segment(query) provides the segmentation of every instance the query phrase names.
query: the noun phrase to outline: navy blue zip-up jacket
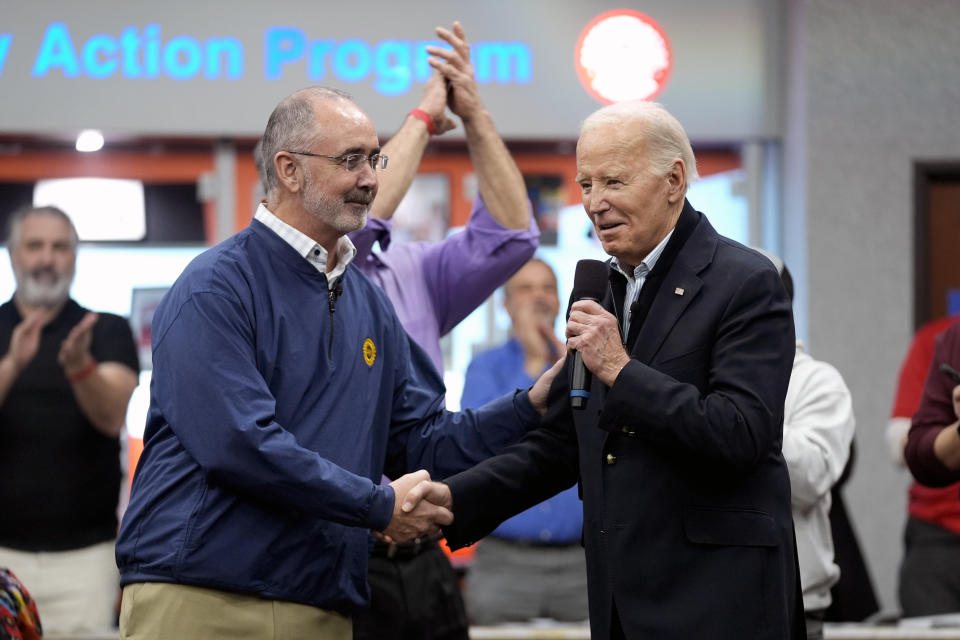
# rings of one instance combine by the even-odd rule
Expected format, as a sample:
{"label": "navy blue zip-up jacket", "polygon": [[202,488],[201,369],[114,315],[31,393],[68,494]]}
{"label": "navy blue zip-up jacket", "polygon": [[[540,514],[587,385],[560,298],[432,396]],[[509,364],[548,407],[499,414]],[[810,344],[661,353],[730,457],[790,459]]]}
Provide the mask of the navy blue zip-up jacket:
{"label": "navy blue zip-up jacket", "polygon": [[255,220],[245,230],[194,259],[162,301],[153,319],[153,375],[144,446],[116,546],[122,584],[144,581],[174,582],[256,594],[266,598],[300,602],[347,613],[367,602],[368,531],[386,528],[395,502],[392,488],[378,484],[383,472],[392,478],[425,467],[435,479],[466,468],[517,440],[540,419],[523,391],[493,402],[480,410],[452,413],[443,409],[444,387],[428,356],[406,335],[385,295],[352,265],[342,275],[342,295],[330,297],[325,277],[270,229]]}

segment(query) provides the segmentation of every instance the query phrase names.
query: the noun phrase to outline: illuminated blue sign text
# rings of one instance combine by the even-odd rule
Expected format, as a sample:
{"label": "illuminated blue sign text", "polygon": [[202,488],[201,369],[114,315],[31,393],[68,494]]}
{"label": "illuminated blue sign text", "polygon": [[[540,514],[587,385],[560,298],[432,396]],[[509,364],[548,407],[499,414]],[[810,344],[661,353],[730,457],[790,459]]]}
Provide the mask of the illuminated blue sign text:
{"label": "illuminated blue sign text", "polygon": [[89,38],[79,49],[75,48],[66,24],[54,22],[48,26],[33,68],[32,75],[39,78],[58,68],[67,78],[83,75],[93,78],[106,78],[119,73],[128,78],[154,78],[162,75],[179,80],[192,78],[200,74],[209,79],[225,78],[236,79],[243,75],[243,46],[236,38],[211,38],[203,42],[188,36],[177,36],[163,43],[159,24],[150,24],[141,32],[135,27],[125,27],[119,38],[106,34],[98,34]]}
{"label": "illuminated blue sign text", "polygon": [[12,43],[13,35],[5,33],[0,35],[0,74],[2,74],[7,55],[10,49]]}
{"label": "illuminated blue sign text", "polygon": [[[150,79],[164,77],[176,80],[237,80],[244,76],[246,69],[244,44],[235,37],[214,37],[202,39],[187,35],[164,38],[159,24],[126,27],[117,35],[100,33],[75,43],[66,23],[55,22],[48,25],[33,62],[32,75],[38,78],[57,72],[66,77]],[[340,40],[309,37],[302,29],[286,26],[269,27],[264,33],[262,58],[264,78],[270,80],[299,76],[313,82],[336,80],[348,83],[370,82],[375,91],[384,95],[398,95],[408,92],[414,83],[425,83],[432,73],[426,46],[446,46],[443,42],[388,39],[373,43],[355,38]],[[526,84],[532,80],[532,52],[524,42],[475,42],[470,49],[477,81],[481,83]],[[0,74],[11,47],[13,34],[0,34]]]}

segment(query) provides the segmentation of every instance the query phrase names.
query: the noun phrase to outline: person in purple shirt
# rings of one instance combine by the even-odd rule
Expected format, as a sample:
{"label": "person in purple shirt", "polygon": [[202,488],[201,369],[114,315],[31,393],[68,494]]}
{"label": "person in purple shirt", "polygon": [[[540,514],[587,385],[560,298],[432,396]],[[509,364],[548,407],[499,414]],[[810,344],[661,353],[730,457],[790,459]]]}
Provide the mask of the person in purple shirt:
{"label": "person in purple shirt", "polygon": [[[386,293],[407,333],[427,352],[440,373],[444,371],[440,339],[472,312],[532,256],[538,245],[539,233],[532,214],[523,179],[480,98],[469,55],[469,47],[463,28],[456,22],[451,30],[437,28],[437,35],[453,49],[427,48],[437,73],[426,86],[417,109],[408,114],[400,130],[383,146],[382,153],[390,158],[389,169],[382,174],[379,191],[365,228],[349,234],[358,252],[353,263]],[[353,619],[354,640],[468,640],[468,624],[457,578],[436,537],[402,544],[374,543],[368,573],[371,590],[371,608]],[[446,114],[447,107],[461,120],[478,184],[478,193],[467,227],[438,243],[390,242],[390,219],[411,184],[429,139],[456,126]],[[381,251],[372,251],[377,242]]]}
{"label": "person in purple shirt", "polygon": [[[445,114],[446,105],[462,120],[468,150],[477,175],[478,191],[471,216],[464,230],[438,243],[412,242],[390,244],[391,218],[412,181],[431,134],[426,122],[410,112],[401,128],[381,150],[391,158],[365,228],[349,235],[357,249],[355,264],[388,294],[406,331],[430,354],[439,371],[444,370],[439,340],[481,304],[535,253],[539,235],[522,177],[480,98],[469,57],[469,48],[462,27],[456,22],[452,32],[439,27],[437,34],[455,49],[428,48],[430,54],[443,60],[437,66],[440,73],[427,86],[417,110],[429,114],[437,135],[455,126]],[[379,254],[372,251],[375,242],[381,246]]]}
{"label": "person in purple shirt", "polygon": [[[467,576],[466,590],[469,615],[474,623],[485,625],[545,618],[567,621],[579,621],[588,619],[586,563],[581,541],[583,518],[582,506],[576,487],[572,487],[505,521],[476,547],[473,564]],[[556,274],[546,262],[534,257],[504,285],[504,306],[511,319],[511,337],[505,344],[478,354],[467,369],[461,403],[462,408],[475,408],[516,388],[527,388],[562,355],[566,347],[555,335],[554,326],[559,310]]]}

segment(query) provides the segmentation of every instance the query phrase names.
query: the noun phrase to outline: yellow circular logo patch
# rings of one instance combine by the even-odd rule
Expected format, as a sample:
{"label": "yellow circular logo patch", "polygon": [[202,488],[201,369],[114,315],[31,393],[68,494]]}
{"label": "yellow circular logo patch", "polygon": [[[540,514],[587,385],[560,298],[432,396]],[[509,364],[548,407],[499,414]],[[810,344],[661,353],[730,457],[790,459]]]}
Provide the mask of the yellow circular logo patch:
{"label": "yellow circular logo patch", "polygon": [[365,361],[368,366],[372,366],[376,358],[376,348],[371,338],[367,338],[363,344],[363,356]]}

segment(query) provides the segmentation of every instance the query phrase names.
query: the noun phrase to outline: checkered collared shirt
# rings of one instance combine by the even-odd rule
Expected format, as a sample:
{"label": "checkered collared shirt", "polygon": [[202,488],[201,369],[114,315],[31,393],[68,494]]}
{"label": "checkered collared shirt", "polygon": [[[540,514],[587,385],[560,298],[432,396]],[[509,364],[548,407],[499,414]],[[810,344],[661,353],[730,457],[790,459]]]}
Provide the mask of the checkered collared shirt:
{"label": "checkered collared shirt", "polygon": [[266,208],[261,202],[254,217],[273,231],[319,271],[325,274],[328,282],[328,287],[333,285],[354,258],[357,251],[350,239],[345,235],[339,238],[337,246],[337,263],[335,267],[330,273],[326,273],[326,267],[328,256],[327,250],[308,236],[281,220]]}

